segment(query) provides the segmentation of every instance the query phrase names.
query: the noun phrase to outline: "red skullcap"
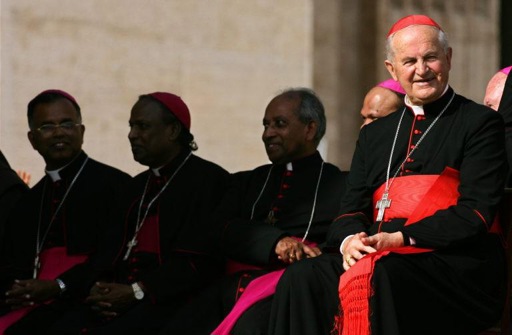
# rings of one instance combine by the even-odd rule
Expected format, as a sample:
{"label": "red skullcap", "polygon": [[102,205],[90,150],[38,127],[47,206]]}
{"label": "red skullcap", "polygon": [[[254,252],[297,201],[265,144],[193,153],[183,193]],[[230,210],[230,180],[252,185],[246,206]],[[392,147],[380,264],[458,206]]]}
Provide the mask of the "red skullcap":
{"label": "red skullcap", "polygon": [[171,93],[163,92],[155,92],[148,95],[154,98],[166,106],[169,111],[190,131],[191,120],[189,110],[187,106],[180,97]]}
{"label": "red skullcap", "polygon": [[442,29],[439,24],[437,24],[434,20],[427,16],[423,15],[411,15],[404,17],[399,20],[392,26],[387,35],[388,37],[398,31],[412,25],[427,25],[435,27],[442,31]]}
{"label": "red skullcap", "polygon": [[375,86],[386,88],[391,90],[397,93],[406,95],[406,93],[401,86],[399,82],[391,78],[391,79],[386,80],[379,83]]}
{"label": "red skullcap", "polygon": [[69,100],[75,104],[78,105],[78,104],[76,100],[73,96],[66,92],[62,90],[56,89],[48,89],[38,94],[38,96],[44,94],[56,94],[60,95],[65,98]]}
{"label": "red skullcap", "polygon": [[512,66],[507,66],[509,67],[506,67],[500,70],[500,72],[501,72],[507,75],[509,74],[512,67]]}

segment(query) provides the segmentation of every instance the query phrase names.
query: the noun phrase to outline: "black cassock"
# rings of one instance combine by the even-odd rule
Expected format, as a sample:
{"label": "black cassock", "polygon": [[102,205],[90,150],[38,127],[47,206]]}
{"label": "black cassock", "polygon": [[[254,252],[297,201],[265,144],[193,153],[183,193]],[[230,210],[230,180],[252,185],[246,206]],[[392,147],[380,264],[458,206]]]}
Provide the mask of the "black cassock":
{"label": "black cassock", "polygon": [[[236,260],[242,268],[246,266],[257,268],[237,271],[209,287],[198,297],[177,314],[169,323],[162,334],[210,334],[229,312],[246,287],[253,279],[269,272],[284,267],[275,254],[275,246],[280,239],[287,236],[294,236],[302,240],[307,232],[306,240],[323,246],[329,225],[339,210],[342,196],[345,190],[346,172],[342,172],[335,166],[322,160],[321,155],[317,152],[308,157],[286,164],[272,164],[261,166],[253,170],[240,172],[233,175],[232,184],[219,209],[219,215],[222,219],[224,227],[221,232],[222,248],[230,259],[229,264]],[[271,296],[265,300],[257,303],[243,314],[235,326],[234,333],[249,334],[267,327]],[[235,270],[230,267],[230,272]]]}
{"label": "black cassock", "polygon": [[[76,265],[58,276],[67,286],[66,294],[51,305],[44,305],[34,310],[11,328],[9,334],[35,333],[43,330],[64,310],[84,297],[95,278],[89,267],[89,260],[97,249],[100,237],[110,224],[108,219],[121,188],[130,179],[129,175],[115,168],[89,158],[85,152],[81,152],[73,161],[59,172],[60,180],[54,183],[49,175],[45,175],[17,204],[6,230],[6,247],[4,251],[6,260],[0,275],[2,279],[2,290],[9,289],[14,279],[30,279],[33,275],[38,226],[40,225],[40,240],[44,240],[43,250],[58,247],[65,247],[68,256],[83,255],[89,257],[86,261]],[[64,195],[81,169],[81,171],[63,202]],[[49,224],[62,201],[62,203],[49,229]],[[47,230],[46,238],[42,239]]]}
{"label": "black cassock", "polygon": [[[218,230],[214,225],[215,210],[226,189],[230,174],[218,165],[184,151],[170,163],[159,170],[160,177],[150,170],[141,173],[133,178],[124,190],[113,220],[115,228],[108,232],[96,259],[95,266],[102,269],[102,280],[128,284],[141,281],[145,289],[145,298],[125,312],[110,320],[99,319],[89,310],[83,306],[69,313],[54,326],[51,334],[73,334],[82,329],[87,328],[88,334],[155,334],[172,314],[201,288],[217,278],[224,270],[222,259],[212,232]],[[137,244],[131,251],[125,261],[128,242],[133,238],[137,222],[141,220],[146,218],[137,236]]]}
{"label": "black cassock", "polygon": [[503,117],[505,121],[506,133],[506,147],[509,166],[509,170],[506,187],[512,187],[512,77],[509,72],[506,80],[503,92],[498,111]]}
{"label": "black cassock", "polygon": [[7,223],[8,218],[13,208],[21,197],[29,188],[20,178],[10,166],[2,152],[0,150],[0,254],[4,243],[4,234],[5,226]]}
{"label": "black cassock", "polygon": [[[459,198],[457,204],[404,228],[405,219],[394,219],[381,225],[372,221],[372,194],[386,181],[388,161],[402,110],[397,111],[362,128],[353,158],[347,188],[339,218],[333,222],[328,235],[328,245],[337,249],[346,236],[364,231],[369,234],[400,231],[416,240],[416,247],[433,248],[434,252],[412,255],[392,255],[384,257],[376,263],[372,278],[375,292],[370,301],[372,334],[475,334],[493,325],[500,317],[504,301],[505,263],[503,246],[498,236],[489,232],[503,192],[506,169],[503,119],[491,109],[455,95],[452,102],[418,147],[400,169],[398,176],[421,175],[439,175],[447,166],[460,171]],[[341,255],[337,253],[324,255],[290,267],[281,279],[274,302],[269,334],[326,334],[332,329],[339,302],[337,291],[338,279],[343,271]],[[455,93],[450,88],[439,100],[423,106],[425,115],[415,115],[407,107],[400,127],[390,169],[391,177]]]}

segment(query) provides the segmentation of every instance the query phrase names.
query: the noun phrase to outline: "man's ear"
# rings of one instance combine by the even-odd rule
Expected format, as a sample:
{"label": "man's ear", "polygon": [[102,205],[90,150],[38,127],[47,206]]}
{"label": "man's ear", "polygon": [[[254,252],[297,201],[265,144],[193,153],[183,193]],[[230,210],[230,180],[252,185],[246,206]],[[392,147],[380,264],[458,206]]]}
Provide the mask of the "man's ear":
{"label": "man's ear", "polygon": [[392,62],[388,60],[384,60],[386,68],[392,77],[395,81],[398,81],[398,77],[396,76],[394,66]]}
{"label": "man's ear", "polygon": [[27,132],[27,135],[28,139],[30,142],[34,150],[37,150],[35,146],[35,142],[34,135],[32,130],[31,130]]}
{"label": "man's ear", "polygon": [[168,128],[168,137],[171,142],[172,142],[176,141],[180,134],[182,130],[182,125],[178,122],[174,122],[170,124]]}
{"label": "man's ear", "polygon": [[316,122],[312,121],[310,121],[306,126],[306,139],[309,141],[313,141],[316,135],[318,130],[318,126]]}

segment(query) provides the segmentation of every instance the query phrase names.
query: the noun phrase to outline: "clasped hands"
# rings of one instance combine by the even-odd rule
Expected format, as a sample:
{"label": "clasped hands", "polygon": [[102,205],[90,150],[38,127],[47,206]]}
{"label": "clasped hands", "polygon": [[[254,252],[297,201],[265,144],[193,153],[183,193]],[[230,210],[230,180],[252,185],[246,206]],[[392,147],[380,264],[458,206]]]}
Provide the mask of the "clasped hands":
{"label": "clasped hands", "polygon": [[290,237],[285,237],[277,242],[275,249],[275,253],[278,259],[286,263],[290,264],[302,259],[307,258],[315,257],[321,254],[320,248],[316,247],[309,246],[302,242],[294,238]]}
{"label": "clasped hands", "polygon": [[96,282],[90,291],[89,296],[85,299],[85,303],[91,306],[91,309],[95,311],[99,315],[106,318],[112,318],[117,316],[128,308],[137,301],[134,296],[133,290],[130,285],[114,283]]}
{"label": "clasped hands", "polygon": [[56,281],[54,280],[26,279],[28,280],[15,280],[9,291],[6,292],[5,297],[6,295],[5,303],[10,306],[12,310],[16,310],[22,308],[36,305],[37,303],[41,303],[57,296],[60,294],[60,288]]}
{"label": "clasped hands", "polygon": [[347,238],[342,245],[343,261],[343,268],[347,270],[368,253],[372,253],[380,250],[404,246],[403,235],[401,232],[388,233],[382,232],[369,236],[364,232],[362,232]]}

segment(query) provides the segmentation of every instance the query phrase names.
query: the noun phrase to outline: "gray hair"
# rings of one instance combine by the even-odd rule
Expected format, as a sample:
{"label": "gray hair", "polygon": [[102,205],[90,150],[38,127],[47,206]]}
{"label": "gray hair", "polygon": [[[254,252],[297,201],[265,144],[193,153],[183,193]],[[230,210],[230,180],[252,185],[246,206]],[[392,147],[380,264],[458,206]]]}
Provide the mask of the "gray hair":
{"label": "gray hair", "polygon": [[[438,33],[438,40],[442,47],[445,53],[448,53],[448,51],[450,47],[447,35],[446,34],[443,30],[438,29],[437,27],[429,26],[432,29],[436,30]],[[392,42],[396,33],[397,32],[395,32],[387,38],[385,47],[386,51],[386,57],[388,61],[393,62],[393,59],[395,55],[392,46]]]}
{"label": "gray hair", "polygon": [[317,124],[317,130],[314,139],[317,146],[325,134],[326,130],[326,119],[324,107],[316,93],[312,89],[301,87],[296,88],[290,88],[281,92],[280,96],[283,96],[287,98],[299,98],[300,102],[296,113],[299,119],[303,124],[307,124],[312,121]]}

